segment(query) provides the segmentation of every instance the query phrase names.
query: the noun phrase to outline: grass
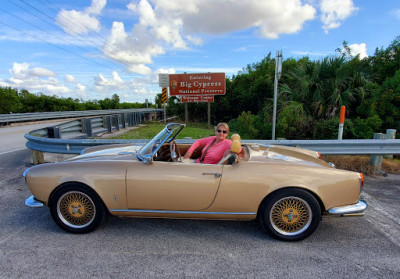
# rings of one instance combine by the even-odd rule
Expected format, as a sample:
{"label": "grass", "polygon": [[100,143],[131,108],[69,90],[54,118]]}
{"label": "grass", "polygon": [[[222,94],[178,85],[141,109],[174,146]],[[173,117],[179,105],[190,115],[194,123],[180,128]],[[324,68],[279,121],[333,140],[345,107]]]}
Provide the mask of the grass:
{"label": "grass", "polygon": [[[148,124],[132,130],[118,136],[112,137],[112,139],[151,139],[156,135],[165,127],[165,123],[148,123]],[[182,139],[186,137],[190,137],[193,139],[197,139],[206,137],[214,135],[214,129],[212,128],[208,129],[206,123],[189,123],[181,132],[178,136],[178,139]]]}
{"label": "grass", "polygon": [[[336,168],[348,170],[353,171],[360,172],[366,175],[373,175],[375,172],[374,168],[369,164],[370,160],[370,156],[350,155],[323,155],[322,159],[327,162],[331,162],[335,164]],[[400,174],[400,160],[396,159],[383,159],[382,167],[382,171],[389,174]]]}
{"label": "grass", "polygon": [[[325,155],[321,158],[327,162],[332,162],[337,168],[342,169],[359,172],[368,175],[374,174],[374,168],[369,164],[370,158],[369,156],[350,155]],[[147,123],[147,124],[127,132],[118,136],[112,137],[112,139],[151,139],[165,127],[165,123]],[[214,135],[214,131],[213,128],[208,128],[206,123],[189,123],[178,136],[179,140],[189,136],[193,139],[198,139]],[[400,159],[384,159],[382,166],[383,171],[390,174],[400,174]],[[396,155],[395,158],[399,158]]]}

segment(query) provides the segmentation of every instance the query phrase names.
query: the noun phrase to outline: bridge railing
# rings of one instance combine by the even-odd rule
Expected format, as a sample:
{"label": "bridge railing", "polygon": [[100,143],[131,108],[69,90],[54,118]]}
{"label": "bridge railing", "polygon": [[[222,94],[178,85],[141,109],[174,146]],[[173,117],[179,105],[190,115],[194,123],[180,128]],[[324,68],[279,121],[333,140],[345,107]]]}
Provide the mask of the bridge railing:
{"label": "bridge railing", "polygon": [[41,120],[58,119],[72,118],[101,116],[106,115],[126,113],[135,112],[141,112],[145,113],[154,112],[162,112],[162,109],[143,108],[141,109],[123,109],[101,110],[72,111],[47,112],[29,113],[20,113],[0,114],[0,124],[6,124],[18,122],[35,121]]}

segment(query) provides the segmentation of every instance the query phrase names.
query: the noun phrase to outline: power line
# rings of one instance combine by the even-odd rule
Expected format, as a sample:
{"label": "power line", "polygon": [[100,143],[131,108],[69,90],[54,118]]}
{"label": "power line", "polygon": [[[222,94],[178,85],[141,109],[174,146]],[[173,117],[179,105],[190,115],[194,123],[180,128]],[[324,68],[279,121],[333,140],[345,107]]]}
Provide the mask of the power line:
{"label": "power line", "polygon": [[[127,50],[123,50],[114,45],[112,45],[108,43],[106,38],[101,35],[101,34],[94,30],[93,29],[93,34],[100,38],[104,44],[115,50],[120,52],[124,52],[134,54],[133,52],[128,49]],[[43,5],[47,7],[49,9],[58,14],[59,10],[63,10],[61,8],[55,5],[55,4],[48,0],[36,0],[39,2]],[[82,27],[86,28],[86,26],[81,23],[77,18],[72,15],[76,21],[72,21],[67,17],[63,16],[65,15],[60,14],[60,16],[72,24],[76,26],[79,25]],[[125,62],[117,60],[115,61],[125,66],[129,66],[130,64],[129,62]],[[53,6],[57,8],[58,10],[55,9],[51,7],[45,3],[43,2],[46,2]],[[21,1],[25,3],[25,1],[23,0],[19,0]],[[148,67],[152,68],[149,64]]]}
{"label": "power line", "polygon": [[[58,30],[59,28],[54,24],[54,20],[52,17],[33,6],[23,0],[19,0],[22,2],[39,13],[43,15],[51,20],[51,22],[48,21],[34,14],[22,7],[15,3],[12,4],[16,5],[30,14],[43,21],[44,22],[45,22],[52,27]],[[82,39],[77,36],[73,36],[70,34],[68,34],[68,35],[81,42],[85,45],[87,44],[87,41],[83,41]],[[91,45],[96,48],[97,48],[97,45],[93,44]],[[7,0],[10,1],[11,3],[11,0]]]}
{"label": "power line", "polygon": [[[70,42],[63,38],[53,33],[53,34],[44,29],[33,24],[18,16],[6,11],[6,13],[7,13],[21,20],[37,29],[38,29],[58,39],[64,41],[68,46],[70,43]],[[19,7],[28,13],[45,22],[51,26],[54,27],[52,24],[45,20],[33,14],[29,11],[15,3],[14,3],[9,0],[9,2],[10,2]],[[89,52],[91,51],[80,46],[75,45],[75,47],[76,47],[85,52]],[[4,11],[3,8],[2,10]]]}
{"label": "power line", "polygon": [[[19,0],[28,6],[32,9],[38,12],[52,21],[50,22],[34,14],[26,9],[15,3],[10,0],[7,0],[17,6],[31,15],[39,19],[54,28],[59,29],[59,27],[54,24],[54,19],[50,16],[42,11],[23,0]],[[58,48],[85,59],[86,60],[97,64],[112,70],[116,70],[108,66],[73,52],[62,47],[60,47],[55,44],[51,43],[36,36],[34,36],[19,29],[11,26],[2,22],[5,25],[38,40],[48,43]],[[1,10],[10,15],[21,20],[37,29],[38,29],[64,42],[68,45],[70,45],[70,41],[68,41],[62,37],[56,35],[51,33],[46,30],[31,23],[20,17],[5,10],[1,8],[0,9]],[[108,43],[105,38],[96,32],[93,32],[93,34],[100,38],[101,42],[115,50],[123,52],[133,53],[129,50],[122,50],[115,46]],[[125,66],[129,66],[131,64],[128,62],[111,59],[106,59],[112,62],[120,64]],[[68,35],[85,44],[87,44],[87,42],[76,36],[69,34]],[[42,1],[38,0],[49,9],[57,13],[59,12]],[[63,18],[70,22],[73,25],[77,26],[77,24],[64,15],[60,14]],[[90,50],[84,48],[79,46],[74,46],[79,49],[86,52],[90,52]],[[90,40],[92,47],[98,50],[98,46],[93,44],[94,43]],[[85,28],[85,27],[77,18],[76,22],[81,26]],[[150,64],[148,67],[153,68]],[[54,3],[49,3],[52,4],[54,7]]]}
{"label": "power line", "polygon": [[[114,71],[115,69],[112,68],[106,65],[100,63],[96,61],[89,59],[88,58],[73,52],[67,49],[52,43],[44,40],[36,36],[19,29],[13,26],[9,25],[5,23],[0,20],[0,23],[6,26],[24,34],[34,38],[34,39],[39,40],[54,46],[55,47],[65,51],[69,53],[84,59],[90,62],[95,63],[99,65],[110,69]],[[4,11],[1,7],[0,9]]]}
{"label": "power line", "polygon": [[[98,31],[93,30],[93,34],[101,39],[104,44],[116,50],[121,52],[124,51],[117,47],[117,46],[109,44],[107,41],[107,38],[104,37],[97,32]],[[86,28],[86,26],[81,23],[77,18],[72,15],[76,20],[75,22],[70,20],[69,18],[64,16],[65,15],[60,14],[60,16],[69,22],[73,25],[77,26],[79,25],[84,28]],[[45,6],[53,11],[53,12],[58,13],[60,13],[59,12],[40,0],[37,0],[40,2]],[[63,10],[52,3],[48,1],[46,2],[48,2],[60,10]],[[122,64],[127,65],[126,63],[120,62]],[[21,1],[25,3],[25,1],[23,0],[19,0]],[[126,52],[130,52],[129,50]]]}

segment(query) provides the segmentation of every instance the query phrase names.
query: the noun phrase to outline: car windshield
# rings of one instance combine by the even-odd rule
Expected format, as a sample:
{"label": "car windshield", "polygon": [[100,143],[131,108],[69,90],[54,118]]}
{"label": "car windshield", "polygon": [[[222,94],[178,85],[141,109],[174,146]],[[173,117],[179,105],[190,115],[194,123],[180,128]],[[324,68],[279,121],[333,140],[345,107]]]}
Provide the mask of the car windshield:
{"label": "car windshield", "polygon": [[156,136],[145,145],[141,148],[137,154],[138,159],[139,159],[143,161],[152,160],[152,159],[154,155],[157,151],[164,143],[168,143],[175,139],[176,137],[180,132],[186,125],[185,124],[175,123],[169,123],[171,124],[167,124],[165,128],[159,132]]}

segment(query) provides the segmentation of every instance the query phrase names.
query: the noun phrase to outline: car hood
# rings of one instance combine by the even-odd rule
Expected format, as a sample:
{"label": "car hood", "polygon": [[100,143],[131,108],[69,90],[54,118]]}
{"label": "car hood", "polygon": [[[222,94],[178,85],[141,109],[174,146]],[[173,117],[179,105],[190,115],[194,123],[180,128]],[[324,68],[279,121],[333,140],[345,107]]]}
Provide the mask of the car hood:
{"label": "car hood", "polygon": [[88,150],[85,149],[83,154],[67,160],[68,161],[84,161],[91,160],[89,161],[98,160],[137,160],[136,152],[143,146],[134,145],[120,146],[111,145],[113,146],[106,146],[97,148],[97,150],[93,151],[89,148]]}

